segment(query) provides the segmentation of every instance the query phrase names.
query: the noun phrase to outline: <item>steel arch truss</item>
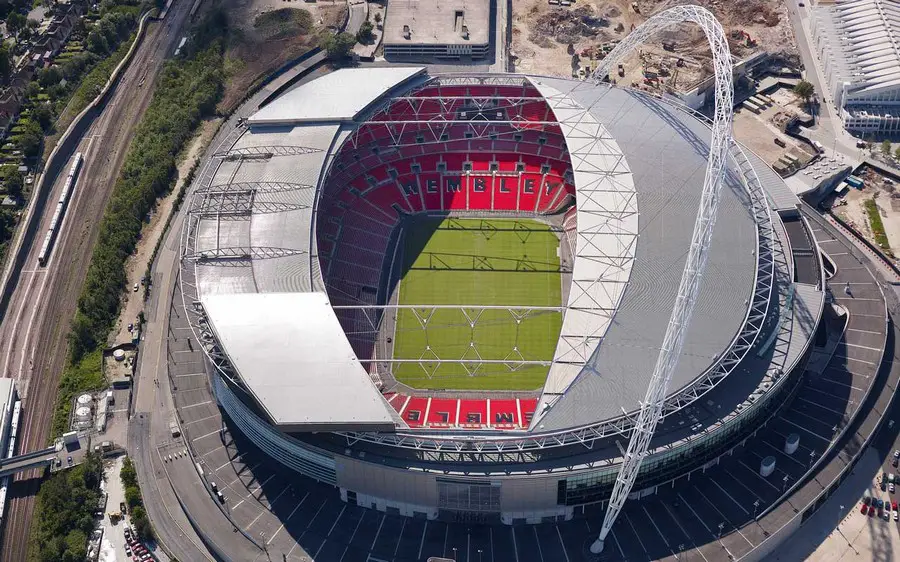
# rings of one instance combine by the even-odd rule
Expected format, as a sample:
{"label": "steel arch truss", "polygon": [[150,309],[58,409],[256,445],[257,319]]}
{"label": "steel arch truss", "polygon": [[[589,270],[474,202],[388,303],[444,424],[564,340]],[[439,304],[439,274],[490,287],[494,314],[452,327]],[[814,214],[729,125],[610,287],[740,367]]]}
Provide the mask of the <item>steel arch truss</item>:
{"label": "steel arch truss", "polygon": [[710,11],[698,6],[686,5],[671,8],[656,14],[639,26],[604,58],[593,75],[594,79],[602,79],[627,55],[661,31],[682,23],[695,23],[701,27],[710,45],[715,73],[715,103],[709,154],[698,213],[686,262],[675,303],[652,376],[627,447],[612,493],[598,538],[590,549],[595,553],[602,551],[604,541],[630,493],[658,423],[664,412],[665,397],[672,374],[678,362],[699,291],[711,241],[728,157],[732,142],[733,84],[733,66],[727,39],[721,26]]}

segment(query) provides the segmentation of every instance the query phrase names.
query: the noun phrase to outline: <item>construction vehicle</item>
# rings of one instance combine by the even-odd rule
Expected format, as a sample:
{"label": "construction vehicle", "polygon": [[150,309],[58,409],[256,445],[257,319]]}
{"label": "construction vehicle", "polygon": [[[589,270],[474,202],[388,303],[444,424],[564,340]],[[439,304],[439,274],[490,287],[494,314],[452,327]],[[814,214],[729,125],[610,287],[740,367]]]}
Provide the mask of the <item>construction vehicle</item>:
{"label": "construction vehicle", "polygon": [[670,51],[670,52],[675,50],[675,42],[673,41],[663,41],[662,44],[662,48],[666,51]]}
{"label": "construction vehicle", "polygon": [[618,74],[620,77],[624,77],[625,75],[624,67],[622,63],[618,64]]}
{"label": "construction vehicle", "polygon": [[636,13],[639,14],[641,13],[638,5],[637,2],[632,2],[631,5],[632,10]]}

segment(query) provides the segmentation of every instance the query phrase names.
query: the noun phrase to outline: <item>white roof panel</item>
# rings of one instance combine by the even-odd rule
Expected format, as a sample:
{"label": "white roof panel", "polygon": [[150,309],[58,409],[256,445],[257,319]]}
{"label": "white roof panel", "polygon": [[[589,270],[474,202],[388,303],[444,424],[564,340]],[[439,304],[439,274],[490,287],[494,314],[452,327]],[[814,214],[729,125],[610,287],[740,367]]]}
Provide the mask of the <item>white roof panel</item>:
{"label": "white roof panel", "polygon": [[348,121],[353,119],[356,115],[393,88],[416,76],[425,72],[425,67],[384,67],[368,68],[342,69],[313,80],[290,91],[263,107],[247,120],[251,125],[296,123],[307,121]]}
{"label": "white roof panel", "polygon": [[392,411],[357,359],[325,293],[295,293],[239,294],[203,297],[202,302],[213,332],[249,390],[277,426],[284,431],[359,430],[392,430],[394,426]]}

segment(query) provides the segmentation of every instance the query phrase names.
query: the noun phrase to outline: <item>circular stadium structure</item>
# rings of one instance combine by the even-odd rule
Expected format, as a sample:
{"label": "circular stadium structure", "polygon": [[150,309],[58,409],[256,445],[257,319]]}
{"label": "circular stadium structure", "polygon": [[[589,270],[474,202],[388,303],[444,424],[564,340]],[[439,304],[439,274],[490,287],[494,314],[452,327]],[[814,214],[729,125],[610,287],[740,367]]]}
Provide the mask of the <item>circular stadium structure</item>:
{"label": "circular stadium structure", "polygon": [[[270,100],[224,141],[188,202],[181,271],[185,307],[208,356],[208,371],[219,404],[235,428],[276,461],[306,476],[336,486],[345,501],[411,516],[462,517],[472,521],[533,522],[571,517],[586,505],[609,501],[660,354],[691,246],[709,163],[712,122],[669,100],[604,83],[512,74],[431,75],[422,67],[339,69]],[[631,488],[638,497],[709,466],[742,443],[789,401],[809,353],[825,300],[818,256],[791,246],[806,230],[795,196],[765,163],[728,139],[716,222],[693,312],[659,409],[660,417]]]}

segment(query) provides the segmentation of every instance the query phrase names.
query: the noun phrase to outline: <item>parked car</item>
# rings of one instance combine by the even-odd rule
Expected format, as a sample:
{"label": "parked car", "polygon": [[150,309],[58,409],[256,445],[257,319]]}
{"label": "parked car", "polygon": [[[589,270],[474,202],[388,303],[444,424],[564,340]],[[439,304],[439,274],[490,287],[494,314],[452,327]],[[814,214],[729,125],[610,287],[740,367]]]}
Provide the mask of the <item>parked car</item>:
{"label": "parked car", "polygon": [[895,494],[895,485],[896,484],[893,483],[889,484],[889,493],[893,494],[894,492]]}
{"label": "parked car", "polygon": [[214,493],[218,492],[218,487],[216,483],[211,481],[210,486]]}
{"label": "parked car", "polygon": [[876,509],[872,506],[869,506],[868,509],[868,513],[869,517],[870,517],[874,516],[875,510]]}
{"label": "parked car", "polygon": [[880,498],[877,498],[875,504],[878,509],[882,509],[884,505],[884,501]]}
{"label": "parked car", "polygon": [[897,501],[892,501],[891,506],[891,507],[893,511],[897,511],[898,509],[898,505]]}
{"label": "parked car", "polygon": [[900,512],[896,511],[895,510],[893,514],[894,520],[895,521],[896,521],[900,520]]}
{"label": "parked car", "polygon": [[[866,505],[862,505],[860,509],[860,513],[864,515],[866,514],[868,510],[868,506]],[[129,554],[130,554],[130,550],[129,552],[126,546],[126,553]]]}
{"label": "parked car", "polygon": [[900,459],[900,449],[894,451],[894,455],[893,455],[895,459]]}
{"label": "parked car", "polygon": [[872,500],[872,499],[870,496],[866,495],[863,499],[863,504],[867,506],[871,504]]}
{"label": "parked car", "polygon": [[897,466],[898,468],[898,458],[897,460],[896,458],[892,460],[892,466],[896,468]]}
{"label": "parked car", "polygon": [[133,292],[137,292],[139,289],[139,285],[138,283],[134,283],[133,286]]}

